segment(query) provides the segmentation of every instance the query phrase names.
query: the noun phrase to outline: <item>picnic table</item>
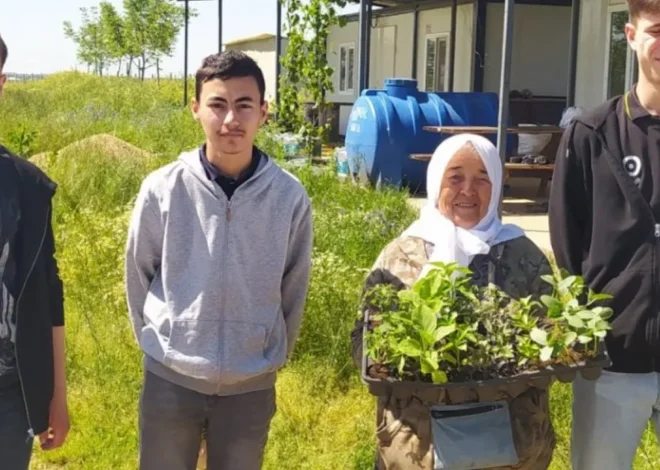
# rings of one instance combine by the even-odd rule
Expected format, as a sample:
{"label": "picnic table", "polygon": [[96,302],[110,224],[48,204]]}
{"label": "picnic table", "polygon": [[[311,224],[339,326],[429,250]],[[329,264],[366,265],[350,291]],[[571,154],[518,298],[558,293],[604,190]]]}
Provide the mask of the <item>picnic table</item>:
{"label": "picnic table", "polygon": [[[455,135],[465,133],[482,134],[495,134],[498,132],[498,128],[494,126],[424,126],[422,130],[434,133],[442,133]],[[518,134],[559,134],[563,133],[563,127],[539,125],[537,126],[513,126],[507,128],[507,133]]]}
{"label": "picnic table", "polygon": [[[537,196],[542,197],[546,190],[550,179],[554,170],[554,164],[516,163],[505,162],[505,171],[506,177],[513,177],[520,176],[540,179]],[[494,126],[424,126],[423,130],[428,132],[455,135],[465,133],[480,134],[478,135],[497,134],[498,128]],[[539,126],[512,126],[507,128],[507,133],[518,134],[562,134],[565,129],[556,126],[537,125]],[[419,161],[429,161],[433,154],[419,153],[409,154],[409,158]]]}

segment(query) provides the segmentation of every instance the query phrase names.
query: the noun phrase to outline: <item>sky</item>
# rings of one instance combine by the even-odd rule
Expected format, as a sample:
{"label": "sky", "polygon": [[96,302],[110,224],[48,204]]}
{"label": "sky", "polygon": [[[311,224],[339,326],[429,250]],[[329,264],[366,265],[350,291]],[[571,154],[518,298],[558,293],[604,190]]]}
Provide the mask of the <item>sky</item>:
{"label": "sky", "polygon": [[[3,4],[0,13],[0,34],[9,47],[9,58],[4,71],[18,73],[51,73],[78,69],[85,71],[86,67],[77,62],[75,44],[64,36],[63,21],[71,21],[76,28],[81,20],[80,8],[97,6],[101,0],[0,0]],[[276,33],[276,0],[223,0],[223,42],[264,33]],[[205,56],[217,52],[218,4],[216,0],[190,2],[191,7],[197,10],[198,16],[191,19],[189,37],[189,70],[194,71]],[[164,74],[183,75],[184,42],[182,30],[173,56],[163,63]],[[109,0],[121,11],[122,0]],[[355,12],[358,8],[348,6],[345,12]]]}

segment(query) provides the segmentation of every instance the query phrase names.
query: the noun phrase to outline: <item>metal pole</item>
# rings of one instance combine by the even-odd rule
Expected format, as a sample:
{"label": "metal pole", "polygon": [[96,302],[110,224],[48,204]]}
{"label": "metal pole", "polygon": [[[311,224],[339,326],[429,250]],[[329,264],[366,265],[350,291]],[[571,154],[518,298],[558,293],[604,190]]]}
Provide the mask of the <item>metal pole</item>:
{"label": "metal pole", "polygon": [[475,54],[474,58],[475,62],[474,66],[473,89],[474,92],[482,92],[484,83],[484,71],[485,51],[486,31],[487,9],[487,4],[486,0],[476,0],[476,4],[475,8],[476,12],[475,43]]}
{"label": "metal pole", "polygon": [[579,31],[580,9],[581,0],[572,0],[571,20],[570,41],[569,52],[568,85],[566,103],[566,108],[574,106],[575,102],[577,63]]}
{"label": "metal pole", "polygon": [[450,42],[449,73],[448,90],[452,93],[454,90],[454,77],[455,63],[456,41],[456,34],[457,14],[458,0],[453,0],[451,11],[451,21]]}
{"label": "metal pole", "polygon": [[184,107],[188,105],[188,53],[189,19],[189,0],[185,0],[185,4],[184,35],[184,97],[183,101]]}
{"label": "metal pole", "polygon": [[366,24],[365,30],[366,30],[365,44],[366,56],[365,81],[365,88],[369,88],[370,72],[370,55],[371,33],[372,9],[373,4],[372,0],[368,0],[368,6]]}
{"label": "metal pole", "polygon": [[369,51],[367,47],[367,37],[370,25],[367,22],[370,0],[360,0],[359,21],[359,27],[358,56],[359,60],[358,71],[358,89],[359,95],[367,86],[368,65],[369,59]]}
{"label": "metal pole", "polygon": [[281,64],[280,62],[282,50],[281,46],[282,14],[282,7],[281,0],[276,0],[277,7],[276,18],[277,23],[276,30],[276,77],[275,81],[276,87],[275,92],[276,110],[279,105],[279,87],[281,71]]}
{"label": "metal pole", "polygon": [[223,12],[223,4],[222,0],[218,0],[218,40],[219,44],[218,48],[218,52],[222,52],[223,44],[222,40],[223,32],[223,18],[222,20]]}
{"label": "metal pole", "polygon": [[412,63],[412,72],[411,76],[414,80],[417,78],[418,50],[418,41],[419,19],[419,6],[416,4],[414,13],[413,32],[413,40]]}
{"label": "metal pole", "polygon": [[510,82],[512,42],[514,18],[514,0],[504,0],[504,17],[503,34],[502,57],[499,97],[498,128],[497,141],[497,145],[501,160],[504,163],[506,159],[507,141],[507,132],[509,116],[509,104]]}

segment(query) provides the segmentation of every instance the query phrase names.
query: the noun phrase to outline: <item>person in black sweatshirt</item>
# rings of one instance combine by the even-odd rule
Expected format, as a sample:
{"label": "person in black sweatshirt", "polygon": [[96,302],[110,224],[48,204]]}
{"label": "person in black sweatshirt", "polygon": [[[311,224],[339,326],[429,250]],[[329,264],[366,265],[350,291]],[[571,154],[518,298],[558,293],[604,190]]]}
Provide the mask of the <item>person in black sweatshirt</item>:
{"label": "person in black sweatshirt", "polygon": [[[57,186],[34,165],[14,155],[0,144],[0,468],[10,470],[28,470],[34,437],[39,436],[43,450],[55,449],[63,444],[69,429],[65,374],[63,290],[55,258],[55,246],[51,221],[53,196]],[[0,36],[0,96],[7,78],[1,73],[7,57],[7,47]]]}
{"label": "person in black sweatshirt", "polygon": [[572,458],[574,470],[618,470],[631,468],[643,432],[649,420],[660,426],[660,0],[628,0],[631,21],[625,28],[627,39],[638,59],[639,82],[627,92],[577,117],[565,131],[556,159],[549,206],[551,244],[559,266],[573,274],[582,276],[593,290],[611,295],[612,299],[604,303],[613,309],[612,328],[605,340],[612,364],[596,382],[577,379],[574,384]]}

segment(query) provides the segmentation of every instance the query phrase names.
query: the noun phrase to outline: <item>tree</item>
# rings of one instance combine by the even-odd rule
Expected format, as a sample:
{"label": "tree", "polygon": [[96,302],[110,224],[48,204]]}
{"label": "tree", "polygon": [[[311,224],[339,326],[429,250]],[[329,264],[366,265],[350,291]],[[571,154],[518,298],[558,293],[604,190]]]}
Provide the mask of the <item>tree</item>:
{"label": "tree", "polygon": [[163,57],[170,57],[173,55],[176,38],[184,25],[185,17],[184,10],[180,7],[164,2],[160,2],[155,8],[152,14],[154,21],[149,37],[150,52],[155,61],[156,70],[158,79],[160,79],[160,62]]}
{"label": "tree", "polygon": [[79,60],[89,66],[93,67],[94,73],[102,75],[109,62],[111,61],[111,54],[107,43],[107,39],[102,30],[98,7],[93,7],[88,10],[87,8],[81,8],[82,18],[82,23],[78,31],[74,30],[72,24],[68,21],[64,23],[65,36],[71,39],[77,44],[78,48],[77,55]]}
{"label": "tree", "polygon": [[[327,41],[330,28],[334,25],[342,23],[337,14],[337,7],[345,7],[345,0],[308,0],[305,5],[299,0],[286,0],[286,30],[288,39],[287,50],[281,61],[285,71],[280,87],[280,105],[278,109],[278,120],[284,128],[302,135],[307,153],[311,155],[318,143],[325,141],[329,128],[327,116],[328,104],[326,100],[327,94],[333,91],[332,76],[333,71],[327,60]],[[313,103],[314,120],[310,122],[304,119],[304,99],[310,99]]]}
{"label": "tree", "polygon": [[307,90],[314,104],[313,113],[316,120],[311,137],[322,142],[326,140],[329,131],[328,112],[329,108],[326,99],[328,93],[334,91],[332,80],[333,69],[329,64],[327,58],[327,42],[330,28],[334,25],[339,24],[339,18],[336,11],[336,6],[345,6],[345,1],[329,0],[309,0],[305,9],[308,28],[312,35],[308,43],[307,52],[304,57],[304,73],[307,83]]}
{"label": "tree", "polygon": [[300,91],[304,85],[304,77],[303,72],[306,45],[304,36],[305,30],[304,13],[301,0],[279,0],[286,3],[286,24],[285,29],[287,37],[287,47],[286,52],[281,59],[282,65],[285,72],[280,79],[279,88],[279,105],[277,111],[278,123],[288,131],[297,132],[302,128],[303,122],[303,95]]}
{"label": "tree", "polygon": [[[108,53],[112,60],[118,62],[117,77],[121,72],[122,62],[127,50],[124,25],[124,22],[121,16],[116,10],[113,4],[103,1],[100,5],[100,24],[105,43],[108,49]],[[128,68],[130,75],[130,65]]]}
{"label": "tree", "polygon": [[[123,0],[124,14],[120,14],[110,2],[102,1],[98,7],[82,8],[82,23],[79,29],[75,30],[70,22],[64,22],[65,35],[78,45],[78,59],[93,69],[95,73],[102,75],[111,63],[118,63],[117,76],[121,73],[122,65],[126,63],[126,75],[132,76],[133,66],[137,65],[139,77],[144,80],[147,69],[155,66],[159,77],[161,60],[172,55],[178,34],[184,25],[184,8],[176,5],[172,0]],[[196,11],[190,11],[189,17],[196,17]]]}
{"label": "tree", "polygon": [[169,0],[124,0],[126,39],[127,37],[127,47],[131,56],[137,59],[140,78],[144,80],[146,70],[154,66],[159,66],[159,62],[163,57],[172,55],[177,36],[184,24],[184,8],[174,4]]}

